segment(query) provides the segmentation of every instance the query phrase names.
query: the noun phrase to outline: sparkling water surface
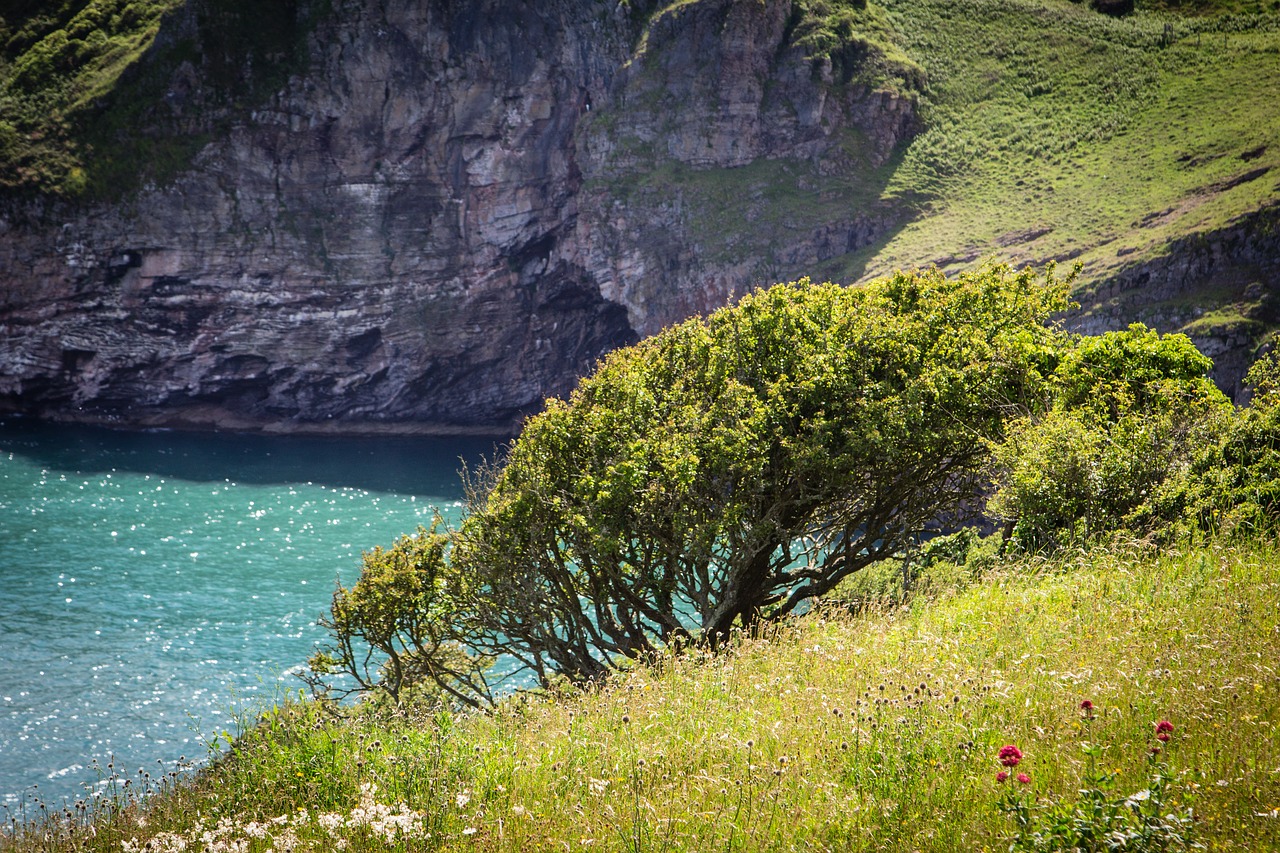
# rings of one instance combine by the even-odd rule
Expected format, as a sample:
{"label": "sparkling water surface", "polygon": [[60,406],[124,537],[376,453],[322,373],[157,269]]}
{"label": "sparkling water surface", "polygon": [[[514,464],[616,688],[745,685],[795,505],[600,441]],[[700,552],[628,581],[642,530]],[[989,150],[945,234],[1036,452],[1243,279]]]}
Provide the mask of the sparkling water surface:
{"label": "sparkling water surface", "polygon": [[314,621],[327,607],[336,578],[349,585],[358,577],[360,552],[431,522],[434,508],[455,519],[460,513],[462,492],[458,469],[495,453],[492,439],[323,439],[159,432],[137,433],[0,420],[0,804],[11,808],[37,798],[52,805],[84,796],[101,778],[92,761],[151,773],[206,756],[208,742],[237,719],[303,685],[294,675],[324,635]]}

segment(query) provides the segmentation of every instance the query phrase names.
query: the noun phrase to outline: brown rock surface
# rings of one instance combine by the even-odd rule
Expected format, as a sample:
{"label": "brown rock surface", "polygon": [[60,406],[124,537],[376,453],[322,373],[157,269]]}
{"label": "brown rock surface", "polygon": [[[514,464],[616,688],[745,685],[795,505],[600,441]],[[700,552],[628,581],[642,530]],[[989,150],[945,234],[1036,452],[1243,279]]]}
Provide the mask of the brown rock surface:
{"label": "brown rock surface", "polygon": [[[780,174],[805,199],[822,200],[813,178],[855,176],[884,162],[915,129],[914,99],[901,88],[833,78],[831,64],[791,45],[792,3],[716,0],[676,4],[647,21],[644,8],[586,0],[439,0],[417,3],[345,0],[312,28],[307,69],[214,137],[173,182],[143,189],[120,203],[77,207],[48,200],[8,200],[0,211],[0,409],[70,420],[291,431],[509,432],[548,395],[565,393],[603,352],[692,314],[709,310],[755,285],[802,274],[818,261],[856,249],[893,225],[872,207],[779,205],[772,196]],[[172,71],[166,110],[197,126],[202,69],[188,62]],[[190,15],[174,17],[166,27],[192,27]]]}

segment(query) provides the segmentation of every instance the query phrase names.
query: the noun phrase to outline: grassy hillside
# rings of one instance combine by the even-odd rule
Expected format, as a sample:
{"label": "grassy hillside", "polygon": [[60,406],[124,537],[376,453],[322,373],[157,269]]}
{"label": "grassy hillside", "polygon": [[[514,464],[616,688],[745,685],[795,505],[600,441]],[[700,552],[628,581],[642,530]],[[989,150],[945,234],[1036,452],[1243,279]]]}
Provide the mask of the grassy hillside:
{"label": "grassy hillside", "polygon": [[[1213,547],[1158,558],[1101,554],[991,568],[983,583],[953,589],[933,599],[852,616],[834,610],[809,616],[763,639],[741,639],[732,654],[713,658],[691,655],[628,673],[596,693],[511,703],[492,716],[367,714],[342,723],[301,704],[279,711],[189,786],[113,769],[110,789],[124,808],[99,820],[93,839],[84,831],[29,837],[13,849],[223,849],[229,849],[470,850],[994,850],[1007,848],[1015,823],[999,804],[1021,802],[1036,820],[1051,806],[1071,809],[1092,777],[1103,801],[1142,803],[1163,796],[1161,813],[1193,809],[1192,838],[1213,850],[1260,850],[1280,847],[1280,672],[1280,552],[1273,546]],[[1029,782],[996,781],[1000,748],[1018,746]],[[164,789],[143,808],[129,804],[138,785]],[[1167,744],[1154,739],[1161,719],[1174,725]],[[1163,794],[1149,784],[1162,767],[1168,784]]]}
{"label": "grassy hillside", "polygon": [[[735,169],[696,169],[668,160],[606,184],[603,190],[635,211],[678,203],[702,260],[752,264],[758,283],[802,273],[838,281],[866,280],[895,270],[935,264],[952,274],[992,256],[1018,264],[1073,259],[1083,263],[1082,302],[1089,303],[1087,288],[1129,265],[1160,258],[1178,241],[1218,231],[1277,204],[1280,188],[1280,7],[1272,0],[1141,3],[1133,14],[1114,18],[1072,0],[805,0],[803,44],[816,56],[839,56],[838,44],[874,43],[885,56],[900,57],[892,72],[859,83],[911,94],[923,71],[927,81],[919,102],[924,131],[890,162],[872,166],[859,131],[843,130],[848,162],[837,169],[800,158],[766,159]],[[1257,342],[1276,327],[1274,311],[1265,310],[1267,274],[1223,261],[1191,298],[1204,313],[1190,333],[1244,325]],[[840,231],[860,215],[892,226],[871,244],[812,269],[791,270],[769,258],[786,258],[795,242],[827,227]],[[1185,305],[1168,312],[1184,323]]]}
{"label": "grassy hillside", "polygon": [[152,44],[164,14],[177,5],[178,0],[65,0],[55,3],[39,3],[23,0],[8,7],[0,20],[0,187],[39,187],[75,194],[87,188],[86,161],[91,152],[77,126],[77,118],[113,91],[124,71]]}
{"label": "grassy hillside", "polygon": [[1277,198],[1280,124],[1280,15],[1273,11],[1211,16],[1187,16],[1151,11],[1115,19],[1066,0],[980,0],[897,3],[885,3],[906,51],[928,70],[932,87],[925,113],[929,129],[913,143],[886,189],[886,198],[918,207],[915,219],[881,246],[849,262],[848,273],[866,274],[932,260],[945,268],[962,266],[991,251],[1019,261],[1078,258],[1091,278],[1153,253],[1180,235],[1217,228]]}

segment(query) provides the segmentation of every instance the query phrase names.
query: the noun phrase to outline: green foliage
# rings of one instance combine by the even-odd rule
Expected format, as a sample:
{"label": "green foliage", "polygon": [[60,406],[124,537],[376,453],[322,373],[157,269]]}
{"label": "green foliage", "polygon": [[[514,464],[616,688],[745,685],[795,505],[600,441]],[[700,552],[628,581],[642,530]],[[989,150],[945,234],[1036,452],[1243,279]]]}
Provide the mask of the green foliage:
{"label": "green foliage", "polygon": [[1178,407],[1188,400],[1211,399],[1220,402],[1222,397],[1208,377],[1212,364],[1184,334],[1161,335],[1141,324],[1133,324],[1125,331],[1082,337],[1064,356],[1054,375],[1055,408],[1087,411],[1101,419],[1114,421],[1130,410],[1162,410]]}
{"label": "green foliage", "polygon": [[961,590],[978,580],[997,565],[1004,541],[999,532],[983,537],[975,527],[965,527],[955,532],[931,538],[912,551],[869,566],[842,581],[827,597],[828,601],[835,602],[855,611],[871,610],[908,603],[918,596],[932,597]]}
{"label": "green foliage", "polygon": [[76,130],[77,116],[88,110],[115,85],[121,74],[153,41],[163,16],[178,4],[178,0],[67,0],[43,9],[33,4],[6,12],[3,21],[7,37],[0,52],[0,115],[4,115],[7,128],[0,128],[0,187],[34,187],[74,195],[84,190],[84,174],[89,146]]}
{"label": "green foliage", "polygon": [[1187,488],[1188,513],[1200,528],[1220,535],[1243,536],[1274,534],[1280,530],[1280,356],[1274,350],[1254,364],[1245,378],[1254,391],[1251,405],[1237,415],[1223,432],[1220,440],[1208,448],[1195,460],[1192,479]]}
{"label": "green foliage", "polygon": [[1230,403],[1207,377],[1211,364],[1184,335],[1162,336],[1137,323],[1125,331],[1078,339],[1064,354],[1051,379],[1052,399],[1045,413],[1018,425],[995,454],[999,468],[998,489],[988,507],[996,516],[1014,522],[1013,531],[1022,547],[1039,548],[1082,540],[1126,527],[1144,534],[1180,518],[1193,456],[1214,442],[1231,415]]}
{"label": "green foliage", "polygon": [[[1080,744],[1088,764],[1075,798],[1052,797],[1040,802],[1030,802],[1020,789],[1006,779],[1001,780],[1010,785],[999,806],[1013,821],[1016,828],[1009,847],[1010,853],[1067,853],[1109,853],[1114,850],[1138,853],[1177,850],[1204,849],[1204,845],[1192,841],[1196,817],[1191,807],[1177,803],[1181,792],[1175,776],[1161,756],[1164,746],[1159,742],[1146,745],[1150,776],[1146,787],[1130,795],[1115,794],[1117,772],[1104,769],[1102,745],[1085,740]],[[1091,702],[1084,716],[1086,737],[1095,719]],[[1170,739],[1168,732],[1159,731],[1157,735],[1166,741]]]}
{"label": "green foliage", "polygon": [[75,197],[114,198],[146,181],[164,181],[186,165],[213,132],[228,127],[231,118],[276,89],[305,56],[305,34],[308,24],[301,0],[259,3],[248,0],[194,0],[186,5],[195,28],[174,27],[174,38],[155,42],[163,20],[182,0],[66,0],[50,9],[23,3],[0,20],[1,37],[0,69],[0,189]]}
{"label": "green foliage", "polygon": [[618,659],[650,656],[690,635],[716,644],[733,629],[784,616],[855,572],[900,551],[941,519],[960,517],[981,488],[991,443],[1003,437],[1006,424],[1039,398],[1059,336],[1044,321],[1064,304],[1067,283],[994,266],[950,281],[937,272],[902,274],[856,289],[803,281],[756,292],[732,307],[666,330],[648,341],[608,356],[567,402],[554,402],[526,425],[503,467],[475,497],[454,557],[484,593],[474,606],[490,637],[484,650],[510,653],[546,684],[554,671],[579,682],[603,675]]}
{"label": "green foliage", "polygon": [[918,94],[926,89],[927,81],[924,69],[902,51],[883,8],[862,0],[802,0],[793,7],[794,22],[791,43],[805,50],[810,57],[830,61],[834,82],[842,86],[854,82],[870,87],[888,86],[907,93]]}
{"label": "green foliage", "polygon": [[363,554],[361,576],[352,588],[336,588],[329,613],[319,621],[329,632],[333,643],[312,655],[308,680],[314,687],[332,690],[322,679],[337,673],[351,678],[357,686],[342,692],[371,691],[385,693],[395,704],[404,701],[408,690],[422,691],[423,686],[468,704],[492,697],[484,674],[493,661],[468,654],[463,645],[467,637],[467,622],[457,607],[468,597],[467,580],[447,560],[453,537],[439,530],[441,522],[437,516],[430,530],[420,527],[415,534],[402,536],[389,550],[377,547]]}
{"label": "green foliage", "polygon": [[1252,406],[1256,411],[1272,412],[1280,407],[1280,350],[1273,349],[1261,357],[1251,366],[1245,378],[1252,391]]}

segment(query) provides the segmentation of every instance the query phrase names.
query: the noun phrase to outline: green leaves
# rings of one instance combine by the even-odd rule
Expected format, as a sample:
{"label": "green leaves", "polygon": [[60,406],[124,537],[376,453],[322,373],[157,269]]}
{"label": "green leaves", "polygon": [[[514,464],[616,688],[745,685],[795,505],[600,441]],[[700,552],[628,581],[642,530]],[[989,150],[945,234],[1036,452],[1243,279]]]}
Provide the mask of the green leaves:
{"label": "green leaves", "polygon": [[483,594],[478,605],[487,649],[513,654],[544,680],[557,671],[577,682],[596,678],[621,658],[642,658],[687,635],[716,643],[733,629],[784,615],[864,566],[909,546],[931,523],[963,514],[981,486],[991,443],[1002,440],[1007,423],[1044,394],[1045,353],[1054,352],[1062,335],[1046,325],[1049,315],[1065,307],[1068,282],[994,266],[950,281],[937,272],[902,273],[857,289],[805,280],[754,292],[733,307],[678,325],[634,347],[612,353],[566,402],[553,402],[529,423],[487,489],[476,494],[454,558]]}
{"label": "green leaves", "polygon": [[1183,334],[1160,335],[1139,323],[1124,331],[1077,338],[1064,349],[1048,383],[1051,393],[1042,412],[1013,430],[1009,439],[996,450],[998,490],[988,505],[993,514],[1015,523],[1014,532],[1023,547],[1049,547],[1124,528],[1143,534],[1168,527],[1182,517],[1193,457],[1215,442],[1231,417],[1231,404],[1207,376],[1212,364]]}
{"label": "green leaves", "polygon": [[357,687],[342,692],[381,691],[398,703],[408,688],[427,683],[439,692],[473,705],[490,694],[484,674],[493,661],[487,656],[466,650],[472,624],[464,606],[475,595],[466,578],[458,573],[448,558],[453,536],[440,530],[442,522],[437,515],[430,529],[421,527],[413,534],[402,536],[389,550],[378,547],[363,554],[361,575],[355,586],[335,589],[329,615],[319,621],[331,633],[332,645],[318,650],[309,661],[309,683],[322,694],[333,690],[323,677],[339,673],[350,677]]}

